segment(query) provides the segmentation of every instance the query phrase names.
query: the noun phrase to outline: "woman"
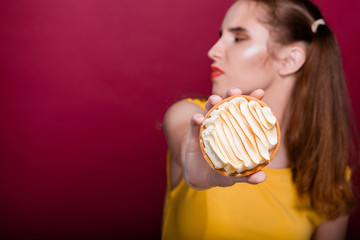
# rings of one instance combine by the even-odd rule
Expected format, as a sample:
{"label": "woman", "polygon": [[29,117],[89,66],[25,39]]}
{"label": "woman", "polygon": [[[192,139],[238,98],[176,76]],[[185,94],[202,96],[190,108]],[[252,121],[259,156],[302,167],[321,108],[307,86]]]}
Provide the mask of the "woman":
{"label": "woman", "polygon": [[[234,3],[228,11],[222,24],[220,38],[207,54],[213,60],[211,77],[213,85],[212,92],[206,103],[198,100],[187,100],[178,102],[169,108],[164,119],[164,129],[169,148],[168,177],[168,184],[163,223],[163,239],[311,239],[341,239],[345,237],[348,215],[353,207],[355,200],[351,189],[347,167],[352,139],[349,121],[348,97],[341,64],[339,49],[334,37],[317,8],[310,1],[292,0],[239,0]],[[204,160],[199,145],[199,128],[207,111],[224,97],[238,94],[252,95],[262,100],[272,108],[279,122],[283,141],[273,161],[265,169],[247,177],[226,177],[211,169]]]}

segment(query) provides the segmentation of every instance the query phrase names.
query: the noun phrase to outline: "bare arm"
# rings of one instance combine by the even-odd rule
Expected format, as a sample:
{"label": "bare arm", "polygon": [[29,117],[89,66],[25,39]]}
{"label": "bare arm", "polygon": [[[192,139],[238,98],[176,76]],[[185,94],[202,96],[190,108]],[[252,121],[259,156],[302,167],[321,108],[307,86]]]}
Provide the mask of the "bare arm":
{"label": "bare arm", "polygon": [[[266,179],[265,173],[261,171],[246,177],[227,177],[220,174],[211,168],[206,162],[201,151],[199,141],[199,130],[204,118],[204,114],[200,108],[193,104],[184,101],[174,104],[167,112],[164,121],[164,129],[169,149],[171,153],[170,164],[170,172],[172,187],[175,187],[180,181],[183,176],[188,185],[193,188],[198,190],[202,190],[217,186],[230,186],[238,182],[246,182],[254,184],[262,182]],[[213,95],[207,100],[205,113],[218,102],[222,100],[220,96]],[[241,94],[240,89],[232,89],[228,91],[227,96]],[[263,97],[263,90],[259,91],[254,91],[252,95],[259,98]]]}
{"label": "bare arm", "polygon": [[314,234],[314,240],[338,240],[345,239],[346,235],[346,231],[348,222],[348,216],[344,216],[346,217],[341,217],[337,219],[334,221],[327,221],[323,223],[319,226]]}
{"label": "bare arm", "polygon": [[164,118],[164,132],[170,153],[170,181],[172,189],[176,187],[180,182],[183,176],[183,169],[185,158],[185,150],[186,138],[192,116],[197,113],[203,113],[203,111],[200,107],[193,103],[186,101],[180,101],[171,106],[167,111]]}

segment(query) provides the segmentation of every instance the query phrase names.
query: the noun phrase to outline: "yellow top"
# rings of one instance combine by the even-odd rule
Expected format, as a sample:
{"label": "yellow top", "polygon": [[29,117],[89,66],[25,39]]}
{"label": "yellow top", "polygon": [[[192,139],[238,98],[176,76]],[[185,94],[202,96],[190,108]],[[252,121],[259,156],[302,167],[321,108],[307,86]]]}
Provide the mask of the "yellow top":
{"label": "yellow top", "polygon": [[[204,191],[196,191],[189,187],[183,178],[175,189],[170,190],[169,171],[168,167],[168,186],[166,194],[163,221],[162,238],[174,240],[179,239],[280,239],[310,239],[312,234],[315,229],[322,221],[320,217],[310,209],[303,205],[298,198],[295,187],[292,181],[292,174],[290,168],[280,169],[263,168],[267,175],[267,180],[263,183],[256,185],[252,185],[244,183],[238,183],[230,187],[223,188],[219,187],[212,188]],[[198,100],[188,100],[204,108],[205,103]]]}

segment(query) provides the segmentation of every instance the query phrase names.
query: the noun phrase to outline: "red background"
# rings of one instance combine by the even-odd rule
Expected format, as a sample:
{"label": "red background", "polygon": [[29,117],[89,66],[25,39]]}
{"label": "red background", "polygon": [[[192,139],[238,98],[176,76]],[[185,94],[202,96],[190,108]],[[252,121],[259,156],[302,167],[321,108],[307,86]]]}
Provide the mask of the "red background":
{"label": "red background", "polygon": [[[206,55],[207,51],[216,40],[223,15],[232,1],[204,0],[193,1],[187,0],[168,1],[164,0],[139,1],[127,0],[61,0],[3,0],[0,4],[0,75],[1,107],[0,130],[0,238],[5,239],[33,238],[42,239],[110,239],[117,237],[156,239],[160,236],[162,210],[165,187],[165,160],[166,144],[159,127],[166,109],[172,102],[188,93],[197,93],[206,95],[210,93],[209,69],[210,62]],[[360,119],[360,98],[356,95],[360,90],[358,75],[360,29],[356,15],[359,11],[360,3],[355,0],[317,1],[328,24],[334,29],[342,49],[347,79],[358,123]],[[350,223],[349,236],[360,236],[359,223],[360,210],[356,211]]]}

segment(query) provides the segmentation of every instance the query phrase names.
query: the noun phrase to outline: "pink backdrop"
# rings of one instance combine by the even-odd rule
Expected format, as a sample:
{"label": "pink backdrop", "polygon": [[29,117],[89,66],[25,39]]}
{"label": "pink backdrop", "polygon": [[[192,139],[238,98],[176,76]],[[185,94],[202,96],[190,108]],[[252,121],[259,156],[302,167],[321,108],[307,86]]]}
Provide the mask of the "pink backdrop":
{"label": "pink backdrop", "polygon": [[[206,95],[210,94],[209,63],[206,52],[216,40],[223,15],[232,1],[204,0],[193,1],[185,0],[168,1],[164,0],[139,1],[127,0],[64,0],[60,1],[38,0],[3,0],[0,5],[0,89],[1,93],[0,144],[0,238],[5,239],[33,238],[42,239],[110,239],[121,236],[151,239],[159,238],[165,185],[165,159],[166,145],[162,132],[158,129],[166,109],[172,102],[188,93],[197,93]],[[355,15],[359,12],[360,3],[355,0],[316,1],[322,9],[328,23],[335,31],[343,52],[345,69],[358,123],[360,119],[360,109],[355,107],[360,104],[358,74],[360,29]],[[359,235],[359,209],[352,219],[349,230],[351,236]]]}

